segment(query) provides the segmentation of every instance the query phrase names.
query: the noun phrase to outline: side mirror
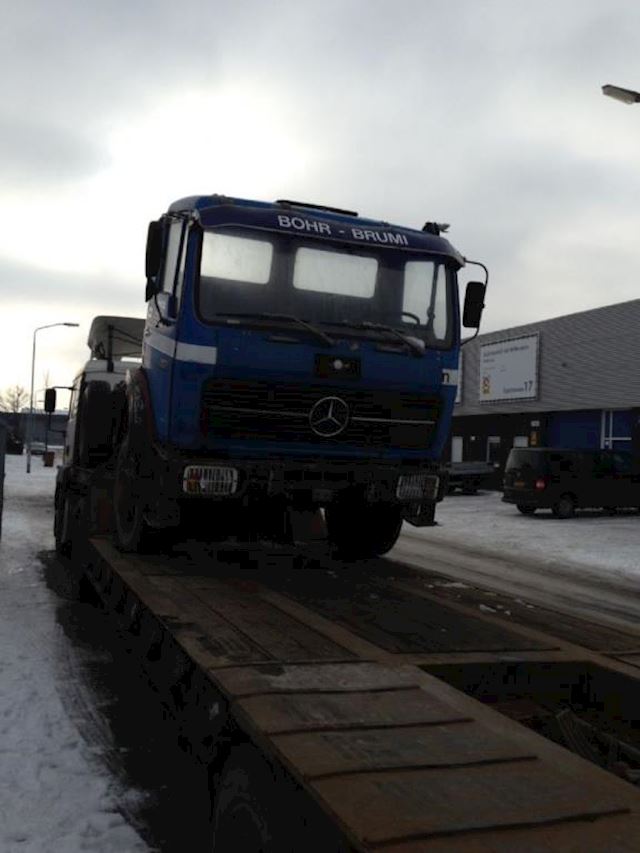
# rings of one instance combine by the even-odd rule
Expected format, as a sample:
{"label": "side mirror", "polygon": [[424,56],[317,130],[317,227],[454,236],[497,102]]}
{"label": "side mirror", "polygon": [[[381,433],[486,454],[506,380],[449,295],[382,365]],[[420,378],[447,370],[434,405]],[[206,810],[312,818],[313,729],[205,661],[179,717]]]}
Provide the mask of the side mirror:
{"label": "side mirror", "polygon": [[147,302],[157,291],[155,279],[160,270],[162,260],[163,238],[163,225],[162,221],[152,221],[148,227],[145,262],[145,272],[147,280],[145,295]]}
{"label": "side mirror", "polygon": [[464,328],[479,328],[484,307],[484,300],[486,289],[486,283],[475,281],[468,282],[466,289],[462,321]]}
{"label": "side mirror", "polygon": [[56,407],[56,388],[45,389],[44,409],[46,413],[51,414],[55,411]]}

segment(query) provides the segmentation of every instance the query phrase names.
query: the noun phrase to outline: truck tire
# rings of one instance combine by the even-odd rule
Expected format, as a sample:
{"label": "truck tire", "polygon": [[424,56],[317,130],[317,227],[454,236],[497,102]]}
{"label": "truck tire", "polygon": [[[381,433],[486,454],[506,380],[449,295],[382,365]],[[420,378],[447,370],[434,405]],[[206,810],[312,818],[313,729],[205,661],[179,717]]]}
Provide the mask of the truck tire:
{"label": "truck tire", "polygon": [[398,505],[380,504],[368,504],[358,501],[343,500],[326,507],[325,514],[329,543],[336,556],[343,559],[366,559],[384,555],[396,544],[402,525],[402,511]]}
{"label": "truck tire", "polygon": [[69,537],[69,499],[64,489],[58,488],[56,491],[54,505],[54,533],[55,549],[57,556],[67,558],[71,556],[71,541]]}
{"label": "truck tire", "polygon": [[570,493],[565,493],[559,497],[558,501],[553,505],[552,510],[554,516],[558,518],[565,519],[572,518],[575,514],[575,509],[576,503],[574,498]]}
{"label": "truck tire", "polygon": [[155,532],[147,523],[144,517],[144,503],[141,485],[141,463],[140,453],[135,450],[127,437],[120,448],[116,463],[113,500],[114,516],[114,542],[121,551],[143,553],[154,549]]}
{"label": "truck tire", "polygon": [[233,748],[220,773],[216,787],[213,811],[213,850],[217,853],[286,853],[308,849],[308,845],[298,846],[301,840],[299,831],[300,815],[297,809],[292,809],[281,778],[253,746],[243,743]]}
{"label": "truck tire", "polygon": [[60,561],[54,576],[50,575],[49,579],[56,593],[67,599],[74,601],[86,601],[90,594],[90,587],[82,566],[83,546],[82,548],[83,536],[86,540],[86,529],[83,525],[83,506],[79,498],[72,498],[65,489],[57,489],[55,501],[54,528],[55,549]]}

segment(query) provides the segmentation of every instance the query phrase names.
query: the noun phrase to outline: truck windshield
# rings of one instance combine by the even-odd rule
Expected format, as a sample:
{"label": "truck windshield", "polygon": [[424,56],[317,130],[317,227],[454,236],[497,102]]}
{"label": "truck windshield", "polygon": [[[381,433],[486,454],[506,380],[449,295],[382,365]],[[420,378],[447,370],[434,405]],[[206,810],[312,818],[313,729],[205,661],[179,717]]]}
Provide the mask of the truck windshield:
{"label": "truck windshield", "polygon": [[205,321],[215,322],[219,314],[290,314],[310,323],[339,326],[343,332],[351,326],[355,334],[370,334],[366,324],[384,324],[421,339],[428,346],[446,348],[453,344],[453,287],[456,273],[440,261],[419,253],[372,247],[346,247],[338,244],[314,242],[300,238],[252,232],[246,229],[225,228],[203,232],[198,296],[199,313]]}

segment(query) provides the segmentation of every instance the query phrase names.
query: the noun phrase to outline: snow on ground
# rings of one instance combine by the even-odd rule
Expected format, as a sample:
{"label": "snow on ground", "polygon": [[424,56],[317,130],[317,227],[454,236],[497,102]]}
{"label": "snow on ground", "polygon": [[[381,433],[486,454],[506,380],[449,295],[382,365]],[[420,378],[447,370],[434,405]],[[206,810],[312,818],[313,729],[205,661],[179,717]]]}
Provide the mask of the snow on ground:
{"label": "snow on ground", "polygon": [[499,492],[482,492],[472,496],[450,495],[437,507],[436,518],[438,523],[437,527],[413,528],[405,524],[402,536],[422,537],[436,543],[447,543],[486,554],[535,559],[554,564],[562,563],[563,567],[602,576],[620,576],[640,580],[640,515],[634,511],[621,510],[617,515],[609,516],[599,511],[579,511],[573,519],[556,519],[548,510],[539,510],[532,516],[522,516],[513,505],[503,503]]}
{"label": "snow on ground", "polygon": [[26,457],[6,456],[5,502],[0,549],[0,852],[7,853],[79,853],[90,850],[99,853],[147,851],[148,847],[117,810],[116,797],[121,803],[124,796],[136,797],[136,791],[123,792],[104,766],[90,752],[68,714],[61,697],[65,688],[56,659],[67,641],[56,619],[57,596],[47,587],[37,552],[53,547],[52,527],[55,468],[44,468],[41,457],[33,457],[31,474],[25,474]]}

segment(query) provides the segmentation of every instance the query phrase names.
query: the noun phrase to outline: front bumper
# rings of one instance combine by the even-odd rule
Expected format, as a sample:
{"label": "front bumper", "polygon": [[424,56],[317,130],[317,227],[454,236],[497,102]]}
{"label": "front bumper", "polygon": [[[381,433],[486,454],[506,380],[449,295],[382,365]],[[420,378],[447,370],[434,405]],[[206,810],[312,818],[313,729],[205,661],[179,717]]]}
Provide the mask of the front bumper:
{"label": "front bumper", "polygon": [[275,459],[243,460],[214,457],[189,457],[173,454],[167,458],[166,481],[161,488],[166,497],[186,500],[207,498],[217,500],[238,500],[249,494],[259,497],[269,498],[283,496],[293,500],[309,500],[318,504],[328,504],[344,493],[360,493],[368,502],[417,503],[433,503],[441,499],[444,492],[444,473],[439,465],[432,462],[413,464],[400,463],[396,464],[364,461],[292,460]]}

